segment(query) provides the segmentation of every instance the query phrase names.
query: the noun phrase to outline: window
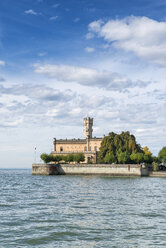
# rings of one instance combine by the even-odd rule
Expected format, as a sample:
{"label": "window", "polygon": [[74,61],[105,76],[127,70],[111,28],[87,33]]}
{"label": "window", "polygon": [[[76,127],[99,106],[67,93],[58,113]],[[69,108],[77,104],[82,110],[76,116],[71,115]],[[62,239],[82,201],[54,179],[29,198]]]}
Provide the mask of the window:
{"label": "window", "polygon": [[85,146],[84,151],[87,151],[87,147],[86,148]]}
{"label": "window", "polygon": [[63,152],[63,147],[60,147],[60,152]]}
{"label": "window", "polygon": [[91,147],[89,147],[89,151],[91,151]]}
{"label": "window", "polygon": [[96,147],[95,145],[94,150],[97,151],[97,146]]}

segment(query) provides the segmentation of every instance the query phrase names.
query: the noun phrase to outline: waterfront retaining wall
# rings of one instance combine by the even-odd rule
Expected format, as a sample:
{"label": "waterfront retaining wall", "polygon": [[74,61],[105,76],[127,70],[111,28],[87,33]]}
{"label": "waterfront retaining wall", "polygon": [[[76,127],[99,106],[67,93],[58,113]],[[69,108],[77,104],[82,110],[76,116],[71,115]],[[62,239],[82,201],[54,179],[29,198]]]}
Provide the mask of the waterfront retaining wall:
{"label": "waterfront retaining wall", "polygon": [[138,164],[116,164],[118,165],[112,164],[33,164],[32,167],[32,174],[35,175],[93,175],[124,176],[148,176],[148,169]]}
{"label": "waterfront retaining wall", "polygon": [[149,173],[149,176],[152,177],[162,177],[166,178],[166,171],[157,171],[155,172],[153,171]]}

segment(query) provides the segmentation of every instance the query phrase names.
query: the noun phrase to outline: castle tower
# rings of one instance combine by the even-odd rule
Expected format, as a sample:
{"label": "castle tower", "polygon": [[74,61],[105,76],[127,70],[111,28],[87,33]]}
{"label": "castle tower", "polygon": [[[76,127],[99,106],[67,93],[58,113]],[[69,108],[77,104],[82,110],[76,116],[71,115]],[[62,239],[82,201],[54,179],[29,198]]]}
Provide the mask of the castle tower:
{"label": "castle tower", "polygon": [[54,151],[56,151],[56,138],[53,138],[53,141]]}
{"label": "castle tower", "polygon": [[93,130],[92,128],[93,124],[93,118],[87,117],[88,118],[84,118],[84,137],[85,139],[92,138],[92,134]]}

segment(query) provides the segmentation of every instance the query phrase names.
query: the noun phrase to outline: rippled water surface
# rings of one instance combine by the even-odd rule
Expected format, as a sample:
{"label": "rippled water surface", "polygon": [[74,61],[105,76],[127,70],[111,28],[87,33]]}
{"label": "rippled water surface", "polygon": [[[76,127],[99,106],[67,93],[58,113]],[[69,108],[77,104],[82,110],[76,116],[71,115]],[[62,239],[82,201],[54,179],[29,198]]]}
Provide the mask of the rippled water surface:
{"label": "rippled water surface", "polygon": [[94,247],[98,248],[105,247],[118,247],[122,248],[129,247],[131,248],[136,247],[166,247],[166,178],[120,178],[102,177],[80,176],[31,176],[31,170],[0,170],[0,248],[21,247],[38,247],[42,248],[63,247],[87,247],[89,248]]}

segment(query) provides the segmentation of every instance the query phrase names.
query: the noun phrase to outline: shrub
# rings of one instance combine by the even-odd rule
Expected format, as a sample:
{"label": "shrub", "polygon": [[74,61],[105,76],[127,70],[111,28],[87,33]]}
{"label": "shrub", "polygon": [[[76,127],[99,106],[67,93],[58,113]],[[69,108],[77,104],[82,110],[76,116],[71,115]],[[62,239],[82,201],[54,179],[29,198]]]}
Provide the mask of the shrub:
{"label": "shrub", "polygon": [[153,167],[153,171],[157,171],[158,169],[158,164],[155,162],[152,163]]}
{"label": "shrub", "polygon": [[41,154],[40,158],[46,163],[48,163],[52,161],[55,161],[55,157],[53,155],[44,153],[42,154]]}
{"label": "shrub", "polygon": [[59,155],[55,156],[51,154],[48,154],[45,153],[41,154],[40,158],[46,163],[53,162],[57,162],[59,163],[61,161],[70,162],[76,161],[78,163],[85,161],[85,157],[83,153],[73,154],[63,155]]}
{"label": "shrub", "polygon": [[79,154],[74,154],[74,156],[73,160],[78,163],[85,161],[85,157],[83,153],[77,153]]}

